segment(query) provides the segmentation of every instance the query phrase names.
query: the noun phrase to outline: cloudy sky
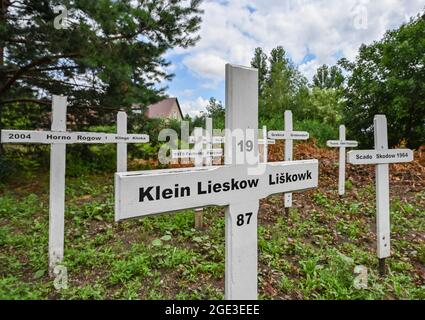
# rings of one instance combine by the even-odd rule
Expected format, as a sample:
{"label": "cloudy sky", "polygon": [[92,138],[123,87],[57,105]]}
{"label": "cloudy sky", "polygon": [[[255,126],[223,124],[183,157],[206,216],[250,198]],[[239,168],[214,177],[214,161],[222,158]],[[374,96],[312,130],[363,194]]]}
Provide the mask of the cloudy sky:
{"label": "cloudy sky", "polygon": [[177,75],[172,81],[167,83],[169,95],[178,97],[184,113],[188,113],[193,116],[204,110],[210,97],[215,97],[220,100],[224,101],[224,69],[226,63],[249,65],[255,48],[262,47],[267,53],[273,48],[279,45],[283,46],[292,60],[298,65],[300,70],[310,79],[319,65],[325,64],[335,64],[341,57],[354,58],[361,43],[370,43],[381,38],[387,29],[395,28],[424,9],[425,0],[228,0],[204,0],[202,7],[204,11],[202,26],[199,32],[201,39],[195,47],[186,50],[176,49],[168,53],[167,57],[172,63],[170,70]]}

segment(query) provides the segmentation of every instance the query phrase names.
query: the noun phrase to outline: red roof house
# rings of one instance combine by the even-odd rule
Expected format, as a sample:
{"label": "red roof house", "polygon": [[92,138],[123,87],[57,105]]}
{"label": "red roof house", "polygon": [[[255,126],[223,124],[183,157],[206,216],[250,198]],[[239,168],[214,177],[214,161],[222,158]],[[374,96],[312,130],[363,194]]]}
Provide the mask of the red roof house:
{"label": "red roof house", "polygon": [[[183,114],[180,105],[177,98],[168,98],[148,106],[146,110],[146,117],[153,119],[157,118],[162,119],[168,119],[183,120]],[[136,112],[137,108],[134,112],[138,113]]]}

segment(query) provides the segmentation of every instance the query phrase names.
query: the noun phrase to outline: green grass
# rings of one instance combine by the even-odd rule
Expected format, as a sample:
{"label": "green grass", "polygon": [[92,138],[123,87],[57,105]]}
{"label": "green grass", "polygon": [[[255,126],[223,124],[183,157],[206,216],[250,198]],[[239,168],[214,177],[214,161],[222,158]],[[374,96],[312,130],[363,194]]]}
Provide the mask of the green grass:
{"label": "green grass", "polygon": [[[7,185],[0,186],[0,299],[224,299],[224,212],[222,208],[207,208],[204,218],[207,226],[205,232],[193,229],[194,217],[192,210],[170,215],[162,215],[118,223],[114,222],[112,176],[88,175],[77,178],[68,178],[66,192],[65,253],[64,264],[67,268],[69,280],[68,289],[56,290],[48,273],[48,185],[44,176],[37,185],[25,185],[12,189]],[[259,264],[259,294],[261,299],[425,299],[424,267],[425,263],[425,191],[411,196],[411,201],[393,196],[391,206],[393,255],[388,261],[389,272],[385,278],[378,276],[372,225],[375,221],[372,185],[358,189],[352,183],[346,193],[355,192],[358,198],[339,199],[334,192],[317,190],[308,198],[312,204],[307,208],[292,208],[288,216],[283,216],[278,197],[272,197],[264,202],[272,208],[272,222],[264,223],[261,214],[258,228]],[[359,265],[367,266],[369,274],[368,289],[355,289],[354,284],[354,268]]]}

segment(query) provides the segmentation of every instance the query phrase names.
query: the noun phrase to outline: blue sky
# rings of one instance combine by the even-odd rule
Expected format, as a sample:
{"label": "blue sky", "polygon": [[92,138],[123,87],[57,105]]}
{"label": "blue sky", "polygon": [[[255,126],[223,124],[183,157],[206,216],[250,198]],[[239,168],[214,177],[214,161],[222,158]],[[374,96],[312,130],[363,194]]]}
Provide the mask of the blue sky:
{"label": "blue sky", "polygon": [[279,45],[283,46],[292,60],[297,64],[301,72],[310,79],[319,65],[325,64],[335,64],[342,56],[353,60],[361,43],[370,43],[381,38],[386,30],[397,27],[424,9],[425,4],[424,0],[251,0],[234,0],[228,1],[204,0],[202,7],[205,11],[200,32],[201,39],[196,46],[188,49],[177,48],[169,52],[165,57],[173,63],[168,69],[177,75],[171,82],[162,83],[170,88],[166,91],[169,95],[178,97],[184,113],[188,113],[192,116],[204,111],[210,96],[224,101],[224,69],[226,63],[249,65],[255,48],[260,46],[268,53],[273,48]]}

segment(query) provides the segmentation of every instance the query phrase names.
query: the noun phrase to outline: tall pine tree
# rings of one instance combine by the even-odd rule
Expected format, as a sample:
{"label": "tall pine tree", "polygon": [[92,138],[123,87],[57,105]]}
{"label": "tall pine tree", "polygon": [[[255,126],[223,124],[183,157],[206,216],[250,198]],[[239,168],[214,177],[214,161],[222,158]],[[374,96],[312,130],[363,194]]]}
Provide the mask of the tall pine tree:
{"label": "tall pine tree", "polygon": [[[147,104],[159,98],[164,91],[156,85],[164,79],[170,79],[173,75],[165,70],[169,64],[162,56],[172,47],[186,47],[194,45],[198,38],[196,34],[201,21],[200,0],[181,1],[173,0],[65,0],[61,1],[43,0],[0,0],[0,112],[5,107],[18,112],[28,109],[38,113],[37,105],[48,104],[52,94],[68,95],[70,104],[69,110],[75,117],[83,118],[86,123],[93,117],[103,117],[121,108],[128,108],[134,103]],[[66,13],[68,20],[64,20]]]}

